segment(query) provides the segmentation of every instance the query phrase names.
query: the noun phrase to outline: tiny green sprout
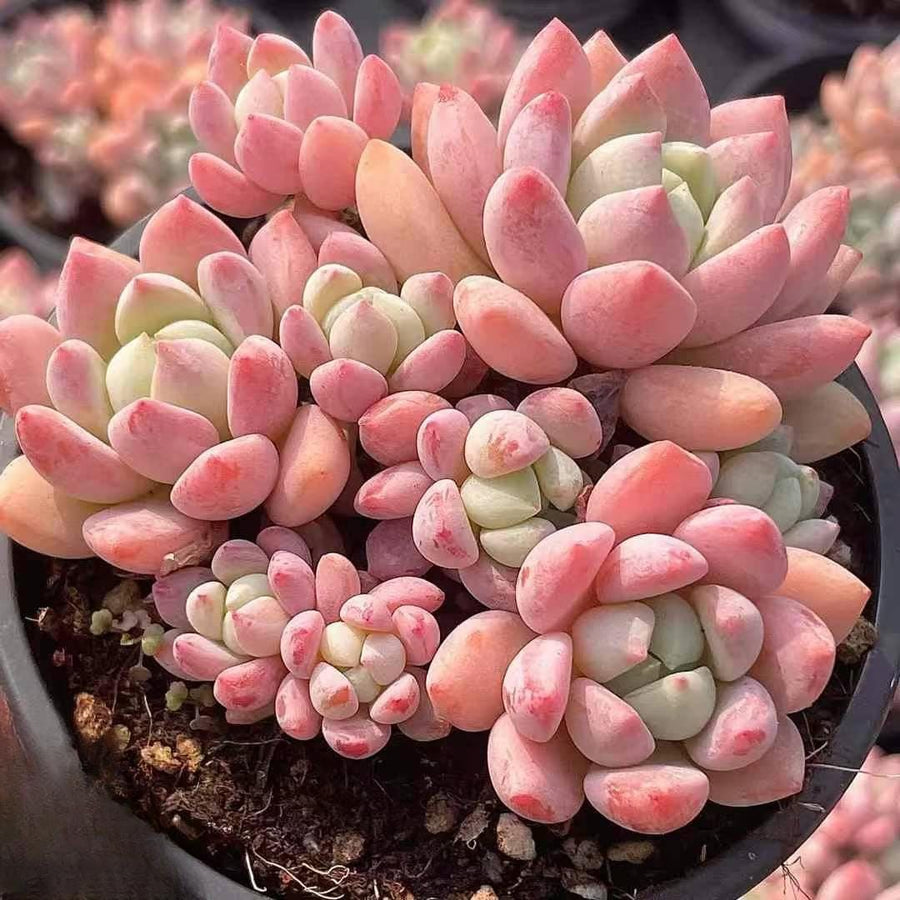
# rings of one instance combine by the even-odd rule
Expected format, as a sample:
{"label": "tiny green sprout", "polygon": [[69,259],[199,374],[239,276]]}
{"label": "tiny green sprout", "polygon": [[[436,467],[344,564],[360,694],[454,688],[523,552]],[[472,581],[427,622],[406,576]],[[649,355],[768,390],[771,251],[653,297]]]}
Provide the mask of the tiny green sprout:
{"label": "tiny green sprout", "polygon": [[184,682],[180,681],[172,681],[165,695],[166,708],[171,712],[177,712],[187,699],[189,694],[188,689]]}
{"label": "tiny green sprout", "polygon": [[145,682],[151,677],[151,673],[149,669],[140,663],[131,667],[128,671],[128,676],[130,680],[140,683]]}
{"label": "tiny green sprout", "polygon": [[90,627],[89,629],[91,634],[97,636],[107,633],[111,628],[113,621],[113,615],[109,609],[103,608],[92,613]]}
{"label": "tiny green sprout", "polygon": [[129,633],[127,632],[121,634],[120,639],[120,646],[132,646],[140,642],[140,638]]}
{"label": "tiny green sprout", "polygon": [[158,650],[161,644],[164,631],[163,627],[158,624],[151,624],[145,628],[141,640],[141,648],[143,653],[153,657]]}
{"label": "tiny green sprout", "polygon": [[191,689],[189,693],[191,700],[206,708],[212,708],[217,704],[213,692],[212,684],[204,683],[195,688]]}

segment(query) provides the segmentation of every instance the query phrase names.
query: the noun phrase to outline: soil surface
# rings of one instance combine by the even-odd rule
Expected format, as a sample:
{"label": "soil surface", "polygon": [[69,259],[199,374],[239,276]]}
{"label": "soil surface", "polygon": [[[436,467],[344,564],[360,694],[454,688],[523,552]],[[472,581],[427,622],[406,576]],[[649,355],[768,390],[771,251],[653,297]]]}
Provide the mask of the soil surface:
{"label": "soil surface", "polygon": [[[434,744],[413,743],[396,732],[387,748],[369,761],[354,762],[338,758],[320,738],[303,744],[286,737],[272,720],[252,727],[225,727],[222,711],[187,704],[177,712],[166,711],[164,697],[170,678],[150,661],[150,680],[133,682],[128,670],[138,662],[138,647],[121,645],[118,635],[90,636],[90,612],[117,581],[116,573],[97,561],[49,564],[30,556],[29,565],[45,565],[47,588],[32,633],[35,652],[58,704],[76,732],[84,764],[114,796],[191,852],[239,882],[254,883],[275,896],[407,900],[474,900],[580,897],[590,900],[624,898],[684,873],[720,852],[772,814],[774,806],[730,810],[710,804],[690,827],[669,836],[646,839],[615,827],[586,805],[572,821],[559,827],[528,826],[506,812],[491,788],[486,766],[486,734],[455,733]],[[822,476],[838,489],[830,511],[838,516],[852,569],[871,584],[874,567],[872,506],[859,455],[849,450],[822,466]],[[814,708],[795,717],[809,753],[822,752],[852,693],[867,643],[857,653],[845,647],[826,691]],[[474,609],[474,602],[447,580],[448,601],[439,614],[443,633]]]}

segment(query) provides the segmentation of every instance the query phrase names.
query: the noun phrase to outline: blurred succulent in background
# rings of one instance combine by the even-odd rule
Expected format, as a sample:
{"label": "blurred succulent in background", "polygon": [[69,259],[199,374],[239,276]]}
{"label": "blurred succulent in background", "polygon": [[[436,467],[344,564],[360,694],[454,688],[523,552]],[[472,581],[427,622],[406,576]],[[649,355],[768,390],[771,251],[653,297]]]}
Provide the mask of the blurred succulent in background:
{"label": "blurred succulent in background", "polygon": [[0,320],[14,315],[29,314],[45,319],[49,316],[54,307],[58,273],[43,274],[26,251],[20,248],[10,248],[0,252]]}
{"label": "blurred succulent in background", "polygon": [[[816,112],[792,119],[794,162],[792,182],[784,208],[788,210],[810,193],[830,185],[847,184],[851,190],[851,204],[845,240],[860,262],[837,296],[837,304],[851,310],[875,331],[857,360],[879,401],[896,446],[900,446],[900,414],[896,397],[900,388],[896,374],[896,330],[900,322],[900,86],[900,40],[883,49],[863,45],[854,52],[845,74],[831,73],[823,79],[820,95],[822,117]],[[845,250],[847,265],[851,264],[851,250]]]}
{"label": "blurred succulent in background", "polygon": [[419,24],[400,22],[390,24],[383,29],[380,38],[381,53],[397,74],[404,91],[404,117],[408,119],[411,113],[413,92],[419,83],[452,83],[469,93],[489,116],[495,117],[521,48],[515,26],[497,13],[489,3],[480,3],[473,0],[445,0],[432,8]]}
{"label": "blurred succulent in background", "polygon": [[776,900],[794,896],[817,900],[893,900],[900,896],[900,827],[897,814],[900,809],[900,754],[886,755],[876,747],[870,753],[844,795],[819,828],[777,871],[745,896],[744,900]]}
{"label": "blurred succulent in background", "polygon": [[810,193],[830,185],[846,184],[850,189],[852,202],[847,231],[847,243],[862,254],[862,262],[840,292],[840,302],[850,308],[863,304],[882,310],[896,310],[900,285],[900,88],[900,42],[896,41],[883,50],[865,44],[854,52],[845,74],[831,73],[824,78],[820,90],[821,111],[793,117],[791,128],[794,154],[793,179],[783,208],[788,211]]}
{"label": "blurred succulent in background", "polygon": [[30,148],[42,168],[36,185],[52,215],[61,220],[71,218],[83,197],[97,194],[105,216],[117,226],[130,224],[188,185],[187,162],[197,145],[187,118],[189,92],[204,76],[208,51],[218,24],[246,25],[246,17],[218,9],[206,0],[140,0],[111,4],[100,17],[76,7],[24,15],[14,29],[0,36],[0,119],[17,141]]}
{"label": "blurred succulent in background", "polygon": [[872,334],[858,357],[857,362],[879,403],[884,420],[900,459],[900,325],[895,314],[871,315],[866,308],[855,313],[871,322]]}

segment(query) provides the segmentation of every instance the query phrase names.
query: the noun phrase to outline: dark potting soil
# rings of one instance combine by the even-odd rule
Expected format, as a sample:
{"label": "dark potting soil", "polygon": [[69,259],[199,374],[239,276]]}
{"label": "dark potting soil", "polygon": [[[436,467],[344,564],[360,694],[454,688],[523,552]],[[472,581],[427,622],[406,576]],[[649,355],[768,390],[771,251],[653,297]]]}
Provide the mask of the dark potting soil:
{"label": "dark potting soil", "polygon": [[[387,748],[370,760],[355,762],[337,757],[320,738],[303,744],[286,737],[272,720],[249,727],[226,727],[220,709],[197,709],[189,702],[177,712],[166,711],[164,696],[171,678],[149,661],[150,679],[137,684],[127,674],[138,661],[138,647],[121,645],[118,635],[93,636],[88,631],[91,613],[119,579],[101,562],[43,562],[46,592],[32,632],[34,650],[55,699],[74,730],[85,767],[117,798],[195,855],[236,880],[249,885],[248,864],[258,885],[277,897],[309,896],[308,888],[331,900],[427,900],[488,900],[494,897],[533,900],[570,896],[622,898],[681,875],[727,848],[771,813],[772,807],[729,809],[710,804],[690,826],[669,836],[645,838],[617,828],[586,805],[572,821],[560,827],[497,828],[503,808],[492,790],[486,768],[486,734],[455,733],[431,745],[412,742],[396,732]],[[870,585],[873,580],[872,504],[860,457],[852,449],[820,466],[821,475],[837,488],[830,510],[842,523],[842,539],[850,546],[850,567]],[[795,716],[809,755],[820,753],[843,715],[872,633],[859,653],[843,645],[837,667],[820,701],[810,710]],[[448,599],[439,615],[443,633],[477,608],[453,581],[445,581]],[[196,714],[207,729],[192,728]]]}
{"label": "dark potting soil", "polygon": [[[41,167],[26,148],[14,141],[4,129],[0,127],[0,202],[6,203],[22,218],[32,225],[61,238],[69,239],[74,233],[106,245],[117,236],[121,229],[108,220],[102,210],[96,193],[83,197],[69,215],[62,216],[53,209],[46,199],[38,183],[41,173]],[[7,235],[11,239],[15,239],[15,235]]]}

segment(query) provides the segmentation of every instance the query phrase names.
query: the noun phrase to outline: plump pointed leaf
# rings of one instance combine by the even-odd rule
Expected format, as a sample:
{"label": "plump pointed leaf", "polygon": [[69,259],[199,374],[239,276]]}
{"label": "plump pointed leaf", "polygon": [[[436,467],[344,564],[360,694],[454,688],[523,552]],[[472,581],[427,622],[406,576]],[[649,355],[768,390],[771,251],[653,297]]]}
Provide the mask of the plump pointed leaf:
{"label": "plump pointed leaf", "polygon": [[242,172],[217,156],[203,152],[193,154],[189,162],[189,173],[192,185],[205,203],[222,214],[243,218],[250,218],[270,212],[280,204],[284,196],[266,190],[254,183]]}
{"label": "plump pointed leaf", "polygon": [[574,372],[577,360],[570,346],[554,324],[538,306],[523,294],[499,281],[481,276],[470,276],[457,286],[454,299],[454,308],[462,331],[477,353],[488,365],[508,377],[534,384],[551,384],[563,380]]}
{"label": "plump pointed leaf", "polygon": [[436,192],[418,166],[401,151],[381,141],[373,140],[368,143],[359,160],[356,182],[356,200],[363,225],[370,239],[383,251],[401,281],[416,273],[442,271],[455,282],[467,275],[486,272],[485,264],[465,242]]}
{"label": "plump pointed leaf", "polygon": [[558,19],[554,19],[540,31],[522,55],[509,81],[500,111],[498,132],[501,147],[505,145],[508,133],[520,111],[534,98],[550,90],[558,91],[568,99],[574,118],[581,115],[591,96],[592,80],[591,66],[585,53],[574,34]]}
{"label": "plump pointed leaf", "polygon": [[139,399],[126,406],[113,416],[109,423],[108,432],[110,445],[132,469],[151,480],[172,485],[198,456],[219,442],[219,435],[214,425],[202,415],[187,409],[147,397]]}
{"label": "plump pointed leaf", "polygon": [[645,50],[621,68],[611,82],[610,88],[625,78],[637,74],[643,75],[658,98],[666,115],[666,139],[670,141],[687,141],[704,147],[709,143],[710,131],[710,109],[706,91],[700,78],[676,35],[670,34]]}
{"label": "plump pointed leaf", "polygon": [[320,15],[316,21],[313,36],[313,62],[316,69],[331,78],[338,86],[344,98],[348,110],[354,109],[354,98],[357,73],[364,56],[358,38],[349,24],[342,16],[328,9]]}
{"label": "plump pointed leaf", "polygon": [[488,259],[482,222],[488,192],[500,174],[502,167],[495,128],[476,102],[467,92],[448,84],[441,87],[429,121],[427,144],[430,177],[442,202],[465,240],[484,260]]}
{"label": "plump pointed leaf", "polygon": [[[161,207],[149,220],[140,240],[140,265],[146,272],[164,272],[181,280],[193,287],[197,287],[197,266],[201,259],[209,254],[224,251],[245,255],[243,246],[238,238],[217,216],[182,194]],[[93,345],[106,357],[105,351],[77,329],[63,327],[66,337],[80,337]],[[123,280],[119,292],[136,271]]]}
{"label": "plump pointed leaf", "polygon": [[242,171],[254,184],[273,194],[291,194],[300,191],[303,184],[297,162],[304,136],[303,130],[277,116],[260,113],[252,113],[246,117],[236,137],[234,148],[235,160]]}
{"label": "plump pointed leaf", "polygon": [[203,148],[230,163],[234,163],[234,144],[237,133],[233,103],[226,92],[212,81],[203,81],[195,87],[191,94],[189,105],[189,117],[192,130]]}
{"label": "plump pointed leaf", "polygon": [[608,526],[600,523],[583,523],[558,531],[538,544],[526,559],[518,575],[516,596],[519,613],[529,627],[540,633],[568,628],[578,615],[591,604],[590,589],[614,542],[614,534]]}
{"label": "plump pointed leaf", "polygon": [[353,120],[372,138],[389,140],[401,118],[402,97],[400,85],[396,76],[386,62],[376,55],[370,55],[363,58],[357,73],[353,104]]}
{"label": "plump pointed leaf", "polygon": [[81,559],[93,555],[93,550],[85,541],[82,532],[84,522],[101,508],[96,505],[78,500],[55,488],[39,474],[25,456],[19,456],[10,461],[0,476],[0,528],[10,539],[38,553],[63,559]]}
{"label": "plump pointed leaf", "polygon": [[94,503],[118,503],[133,499],[148,492],[152,486],[151,482],[131,469],[114,450],[77,424],[51,408],[33,405],[20,408],[16,416],[16,438],[24,453],[39,474],[57,488],[75,498]]}
{"label": "plump pointed leaf", "polygon": [[532,741],[520,734],[510,716],[503,714],[492,728],[488,744],[488,766],[492,784],[502,802],[516,814],[529,820],[548,824],[561,823],[573,817],[585,801],[582,783],[588,763],[575,747],[563,727],[551,739],[543,743]]}
{"label": "plump pointed leaf", "polygon": [[557,91],[547,91],[531,100],[516,117],[510,129],[503,155],[503,170],[525,167],[535,168],[548,177],[562,196],[565,196],[571,167],[572,151],[572,119],[570,106],[565,96]]}

